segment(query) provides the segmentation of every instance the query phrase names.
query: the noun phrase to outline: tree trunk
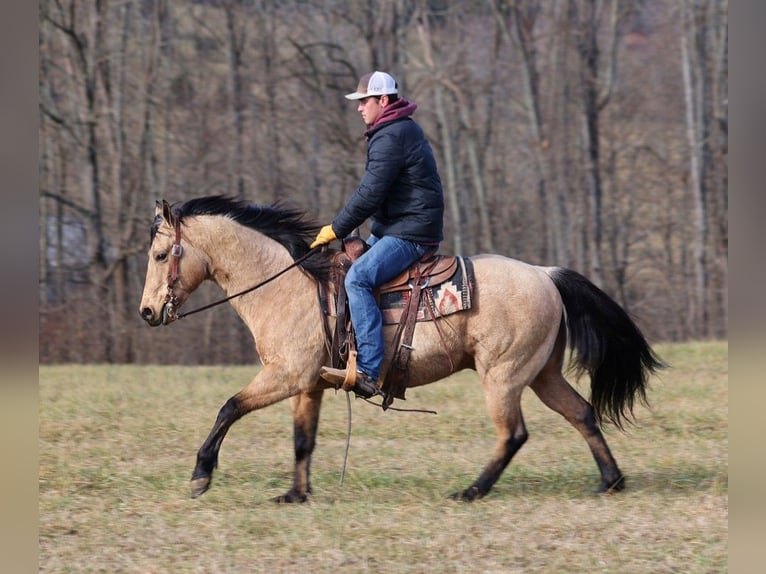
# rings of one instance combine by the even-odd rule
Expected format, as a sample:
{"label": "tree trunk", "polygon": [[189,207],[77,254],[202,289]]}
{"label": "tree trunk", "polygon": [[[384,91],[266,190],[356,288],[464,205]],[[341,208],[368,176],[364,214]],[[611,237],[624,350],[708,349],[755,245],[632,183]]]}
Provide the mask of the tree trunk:
{"label": "tree trunk", "polygon": [[234,151],[232,159],[231,173],[235,180],[234,193],[240,199],[245,199],[244,164],[244,138],[245,128],[244,115],[245,109],[244,88],[242,68],[243,64],[242,60],[245,42],[245,28],[240,14],[235,8],[235,2],[226,2],[224,7],[226,19],[228,45],[229,76],[231,95],[231,102],[232,120],[234,131]]}
{"label": "tree trunk", "polygon": [[692,325],[692,332],[698,332],[704,336],[707,335],[707,277],[706,264],[707,220],[704,182],[701,175],[703,160],[700,138],[700,107],[702,95],[699,84],[700,80],[694,54],[689,45],[699,35],[695,21],[694,6],[689,1],[685,0],[683,7],[683,31],[681,35],[682,73],[684,87],[686,118],[686,131],[689,149],[689,180],[693,209],[692,213],[694,233],[692,247],[693,283],[694,289],[689,300]]}
{"label": "tree trunk", "polygon": [[[433,82],[432,87],[435,112],[438,122],[442,145],[443,165],[440,171],[446,175],[443,179],[443,184],[445,195],[445,206],[451,216],[453,225],[452,229],[453,254],[464,255],[463,247],[461,205],[457,187],[457,158],[453,146],[453,130],[451,126],[452,122],[444,100],[445,89],[441,83]],[[432,54],[430,31],[427,25],[427,19],[423,18],[418,25],[418,30],[426,66],[430,73],[439,76]]]}

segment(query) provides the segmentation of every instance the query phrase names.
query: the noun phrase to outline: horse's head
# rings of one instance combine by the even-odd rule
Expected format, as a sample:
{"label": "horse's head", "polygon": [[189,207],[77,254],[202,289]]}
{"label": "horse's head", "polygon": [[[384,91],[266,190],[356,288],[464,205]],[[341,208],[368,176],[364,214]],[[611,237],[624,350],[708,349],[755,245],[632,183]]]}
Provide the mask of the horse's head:
{"label": "horse's head", "polygon": [[169,204],[164,200],[156,202],[155,218],[151,228],[151,242],[148,254],[148,264],[144,288],[139,311],[142,318],[152,327],[170,323],[176,319],[178,309],[207,276],[207,268],[205,256],[181,236],[182,223],[180,215],[173,213]]}

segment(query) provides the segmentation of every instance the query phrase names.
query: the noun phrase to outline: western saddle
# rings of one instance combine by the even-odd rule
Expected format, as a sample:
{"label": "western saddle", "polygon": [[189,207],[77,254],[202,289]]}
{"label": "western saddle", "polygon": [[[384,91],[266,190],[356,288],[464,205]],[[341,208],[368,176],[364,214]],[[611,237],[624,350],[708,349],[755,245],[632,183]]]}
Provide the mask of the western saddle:
{"label": "western saddle", "polygon": [[[433,301],[427,301],[421,306],[421,298],[431,297],[426,287],[439,285],[452,277],[458,269],[459,264],[458,257],[441,255],[431,252],[399,275],[375,290],[378,299],[387,294],[399,292],[409,292],[397,322],[397,330],[394,338],[395,350],[387,372],[381,377],[384,396],[382,407],[385,411],[395,398],[404,399],[408,380],[408,365],[412,349],[412,341],[415,325],[418,320],[418,309],[423,307],[429,311],[430,317],[420,320],[435,320],[439,314],[434,309]],[[336,322],[334,331],[331,336],[331,367],[356,369],[356,353],[353,327],[351,323],[344,283],[346,274],[353,262],[369,248],[359,236],[343,239],[343,248],[334,255],[330,289],[335,298]]]}

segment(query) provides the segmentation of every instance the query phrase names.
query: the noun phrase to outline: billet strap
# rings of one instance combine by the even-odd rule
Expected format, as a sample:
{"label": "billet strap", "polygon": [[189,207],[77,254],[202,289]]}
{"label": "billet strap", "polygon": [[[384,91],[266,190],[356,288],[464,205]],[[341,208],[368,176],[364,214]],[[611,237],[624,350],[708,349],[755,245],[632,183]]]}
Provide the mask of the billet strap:
{"label": "billet strap", "polygon": [[399,369],[406,370],[407,368],[411,352],[413,350],[412,343],[413,335],[420,301],[421,289],[421,285],[418,279],[413,285],[405,316],[405,323],[403,332],[396,359],[396,365]]}
{"label": "billet strap", "polygon": [[398,346],[395,352],[387,378],[388,389],[382,407],[385,411],[396,397],[402,397],[407,385],[409,359],[413,349],[412,342],[421,295],[421,288],[427,287],[429,280],[428,276],[421,285],[421,275],[417,275],[411,286],[411,290],[406,309],[402,314],[401,321],[395,341],[399,341]]}

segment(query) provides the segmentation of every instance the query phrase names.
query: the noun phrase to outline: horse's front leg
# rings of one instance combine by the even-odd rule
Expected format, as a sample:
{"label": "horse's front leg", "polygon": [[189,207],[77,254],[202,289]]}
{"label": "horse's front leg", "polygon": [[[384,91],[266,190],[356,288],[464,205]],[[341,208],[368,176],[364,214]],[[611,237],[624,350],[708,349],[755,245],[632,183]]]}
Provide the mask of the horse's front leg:
{"label": "horse's front leg", "polygon": [[294,475],[292,488],[284,494],[275,498],[275,502],[284,503],[305,502],[311,493],[310,474],[311,457],[315,446],[320,411],[323,394],[323,390],[317,390],[312,392],[304,393],[291,397],[290,401],[294,422],[294,441],[295,463]]}
{"label": "horse's front leg", "polygon": [[226,402],[219,411],[217,418],[208,436],[198,451],[196,462],[191,481],[191,493],[192,499],[198,497],[209,489],[213,472],[217,465],[220,447],[229,429],[238,419],[252,411],[268,406],[297,394],[301,388],[299,382],[293,380],[276,367],[267,366],[245,387]]}
{"label": "horse's front leg", "polygon": [[191,497],[195,498],[206,492],[210,486],[213,470],[217,467],[219,450],[222,442],[231,425],[243,415],[238,406],[236,396],[232,396],[221,408],[212,429],[197,454],[196,462],[191,481]]}

